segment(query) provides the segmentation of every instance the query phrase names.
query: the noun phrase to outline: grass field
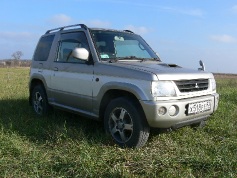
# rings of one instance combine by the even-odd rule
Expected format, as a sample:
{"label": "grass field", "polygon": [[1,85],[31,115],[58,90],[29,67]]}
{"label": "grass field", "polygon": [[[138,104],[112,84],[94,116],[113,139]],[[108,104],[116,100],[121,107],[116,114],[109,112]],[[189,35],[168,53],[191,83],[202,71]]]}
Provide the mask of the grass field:
{"label": "grass field", "polygon": [[188,127],[183,128],[173,132],[160,133],[156,130],[153,130],[146,146],[140,149],[121,149],[115,145],[104,133],[102,123],[86,119],[76,115],[57,110],[45,118],[40,118],[36,117],[28,103],[28,82],[29,68],[0,68],[0,177],[150,177],[237,177],[237,79],[217,79],[218,89],[218,93],[220,93],[220,99],[218,111],[212,116],[207,124],[205,128],[194,130]]}

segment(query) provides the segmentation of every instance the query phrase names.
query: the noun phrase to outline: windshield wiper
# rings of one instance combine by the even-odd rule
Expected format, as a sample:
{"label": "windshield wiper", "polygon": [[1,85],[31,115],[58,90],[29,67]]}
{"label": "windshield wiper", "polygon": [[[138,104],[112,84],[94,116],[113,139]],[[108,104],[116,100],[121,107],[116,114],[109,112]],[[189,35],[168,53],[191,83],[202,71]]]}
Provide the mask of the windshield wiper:
{"label": "windshield wiper", "polygon": [[124,57],[119,57],[113,58],[109,58],[105,60],[103,58],[103,61],[108,61],[110,63],[114,63],[119,61],[128,60],[128,59],[131,60],[132,59],[137,60],[141,60],[141,58],[137,58],[136,56],[128,56]]}
{"label": "windshield wiper", "polygon": [[[161,61],[160,58],[147,58],[132,56],[128,56],[124,57],[120,57],[125,60],[128,59],[130,59],[139,60],[143,62],[144,61],[152,60],[155,61]],[[120,60],[120,59],[119,58],[119,60]]]}
{"label": "windshield wiper", "polygon": [[146,61],[162,61],[158,58],[137,58],[141,60],[141,62]]}
{"label": "windshield wiper", "polygon": [[[134,56],[125,56],[127,57],[123,57],[121,58],[125,60],[128,59],[140,60],[141,62],[146,61],[152,60],[153,61],[161,61],[160,58],[142,58]],[[120,58],[119,60],[121,60]]]}
{"label": "windshield wiper", "polygon": [[131,60],[132,61],[133,60],[138,61],[138,60],[142,62],[145,61],[151,60],[156,61],[162,61],[158,58],[141,58],[134,56],[124,56],[126,57],[121,57],[111,58],[108,60],[106,60],[110,63],[119,62],[117,61],[122,61]]}
{"label": "windshield wiper", "polygon": [[139,59],[135,56],[125,56],[127,57],[123,57],[126,59]]}
{"label": "windshield wiper", "polygon": [[125,60],[139,60],[142,61],[147,59],[145,58],[141,58],[134,56],[126,56],[124,57],[116,57],[116,59],[120,61]]}

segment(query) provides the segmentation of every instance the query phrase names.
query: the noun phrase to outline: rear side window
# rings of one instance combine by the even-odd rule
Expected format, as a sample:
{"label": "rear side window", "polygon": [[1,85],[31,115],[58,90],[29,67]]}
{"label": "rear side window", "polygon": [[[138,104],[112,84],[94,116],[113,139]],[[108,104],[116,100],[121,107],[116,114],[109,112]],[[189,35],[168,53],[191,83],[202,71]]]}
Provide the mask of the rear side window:
{"label": "rear side window", "polygon": [[46,61],[48,58],[49,54],[52,44],[52,43],[54,39],[54,35],[50,35],[48,36],[42,37],[39,42],[37,46],[37,48],[34,55],[34,61]]}

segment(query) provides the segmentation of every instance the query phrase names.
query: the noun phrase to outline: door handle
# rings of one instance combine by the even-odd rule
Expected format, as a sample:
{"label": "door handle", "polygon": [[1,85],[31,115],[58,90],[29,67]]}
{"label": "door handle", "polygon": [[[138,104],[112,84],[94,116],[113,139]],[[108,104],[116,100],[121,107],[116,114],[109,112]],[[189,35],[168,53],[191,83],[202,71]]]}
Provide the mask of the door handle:
{"label": "door handle", "polygon": [[58,71],[58,68],[56,67],[54,67],[54,71]]}
{"label": "door handle", "polygon": [[43,63],[39,63],[38,73],[39,71],[41,74],[43,67]]}

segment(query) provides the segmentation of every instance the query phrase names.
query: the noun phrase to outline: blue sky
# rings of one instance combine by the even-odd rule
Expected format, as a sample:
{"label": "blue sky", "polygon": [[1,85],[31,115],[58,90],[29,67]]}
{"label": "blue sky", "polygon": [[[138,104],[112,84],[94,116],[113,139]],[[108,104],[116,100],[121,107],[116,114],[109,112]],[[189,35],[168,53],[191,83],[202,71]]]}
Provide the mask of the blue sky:
{"label": "blue sky", "polygon": [[22,58],[31,59],[36,45],[39,38],[46,30],[66,25],[83,23],[90,27],[101,27],[117,29],[129,29],[141,35],[160,56],[164,62],[173,63],[186,67],[195,69],[199,67],[198,60],[203,60],[207,70],[212,72],[233,73],[237,73],[237,0],[230,0],[226,1],[220,0],[142,0],[69,0],[1,0],[0,23],[0,59],[10,58],[13,53],[19,50],[25,54]]}

